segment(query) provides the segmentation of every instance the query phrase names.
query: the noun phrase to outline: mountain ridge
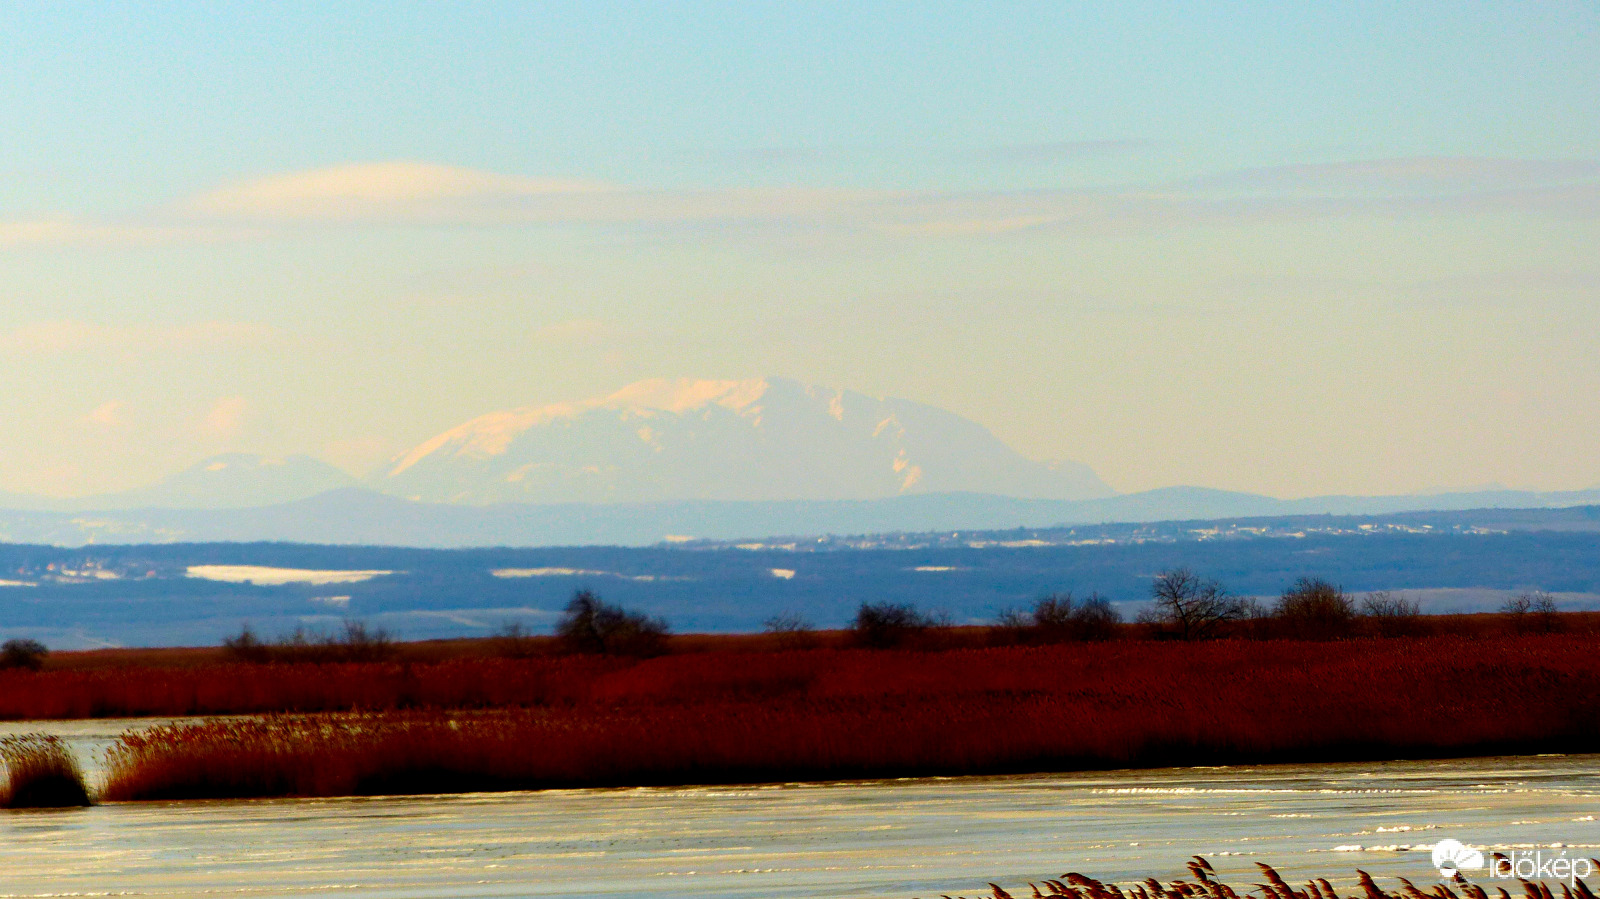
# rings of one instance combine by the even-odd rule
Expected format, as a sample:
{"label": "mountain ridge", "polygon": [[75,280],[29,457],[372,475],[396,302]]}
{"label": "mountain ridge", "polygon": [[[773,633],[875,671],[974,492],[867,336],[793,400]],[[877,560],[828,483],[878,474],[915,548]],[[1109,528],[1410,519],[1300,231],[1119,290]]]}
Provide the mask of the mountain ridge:
{"label": "mountain ridge", "polygon": [[502,410],[479,416],[432,437],[365,480],[372,489],[417,500],[485,505],[500,502],[648,502],[689,500],[754,501],[871,499],[922,493],[977,492],[1033,498],[1094,499],[1116,494],[1091,469],[1078,463],[1048,464],[1026,459],[974,421],[933,406],[773,377],[741,380],[654,379],[633,383],[611,394],[576,402]]}

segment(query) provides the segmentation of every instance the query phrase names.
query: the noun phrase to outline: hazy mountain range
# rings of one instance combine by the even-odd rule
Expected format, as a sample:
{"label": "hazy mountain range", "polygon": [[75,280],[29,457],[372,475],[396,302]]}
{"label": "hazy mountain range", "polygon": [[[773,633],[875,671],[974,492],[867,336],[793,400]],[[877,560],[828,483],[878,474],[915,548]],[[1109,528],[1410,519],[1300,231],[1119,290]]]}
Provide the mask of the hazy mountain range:
{"label": "hazy mountain range", "polygon": [[1023,457],[975,422],[934,407],[899,399],[877,399],[849,390],[815,387],[779,377],[738,381],[652,380],[635,383],[612,395],[575,403],[516,409],[481,416],[424,443],[369,479],[370,486],[382,492],[433,503],[629,503],[694,500],[733,501],[856,500],[929,493],[972,492],[1045,499],[1094,499],[1115,493],[1084,465],[1048,466]]}
{"label": "hazy mountain range", "polygon": [[647,380],[593,400],[485,414],[432,438],[362,480],[305,455],[278,459],[237,453],[209,459],[141,490],[68,500],[0,493],[0,540],[60,544],[271,540],[424,546],[647,544],[680,537],[714,538],[973,529],[1307,514],[1379,514],[1417,510],[1556,507],[1600,503],[1600,490],[1546,493],[1499,490],[1417,496],[1368,497],[1334,496],[1294,500],[1184,486],[1118,496],[1087,467],[1076,463],[1047,464],[1023,458],[974,421],[922,404],[768,378],[740,381]]}

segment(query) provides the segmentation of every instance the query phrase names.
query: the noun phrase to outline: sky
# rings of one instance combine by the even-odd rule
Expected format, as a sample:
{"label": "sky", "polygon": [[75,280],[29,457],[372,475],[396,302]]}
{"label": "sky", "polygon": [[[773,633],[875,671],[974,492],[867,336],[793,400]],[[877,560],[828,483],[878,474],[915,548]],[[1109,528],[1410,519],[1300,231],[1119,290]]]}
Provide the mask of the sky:
{"label": "sky", "polygon": [[1287,496],[1428,492],[1488,485],[1568,490],[1600,483],[1600,3],[1247,4],[590,3],[3,4],[0,16],[0,491],[69,496],[135,488],[219,452],[307,453],[361,475],[444,429],[491,410],[588,398],[647,377],[742,378],[769,374],[929,403],[975,419],[1029,458],[1082,460],[1120,491],[1191,484]]}

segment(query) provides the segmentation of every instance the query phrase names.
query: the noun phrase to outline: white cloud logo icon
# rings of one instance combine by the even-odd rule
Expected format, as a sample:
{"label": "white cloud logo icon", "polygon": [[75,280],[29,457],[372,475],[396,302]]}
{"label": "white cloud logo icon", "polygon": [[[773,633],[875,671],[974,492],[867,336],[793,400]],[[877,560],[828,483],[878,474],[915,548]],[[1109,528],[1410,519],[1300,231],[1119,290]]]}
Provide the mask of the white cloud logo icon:
{"label": "white cloud logo icon", "polygon": [[1484,858],[1482,852],[1468,847],[1454,839],[1443,839],[1436,844],[1432,852],[1432,861],[1443,877],[1452,877],[1461,870],[1479,869],[1484,867]]}

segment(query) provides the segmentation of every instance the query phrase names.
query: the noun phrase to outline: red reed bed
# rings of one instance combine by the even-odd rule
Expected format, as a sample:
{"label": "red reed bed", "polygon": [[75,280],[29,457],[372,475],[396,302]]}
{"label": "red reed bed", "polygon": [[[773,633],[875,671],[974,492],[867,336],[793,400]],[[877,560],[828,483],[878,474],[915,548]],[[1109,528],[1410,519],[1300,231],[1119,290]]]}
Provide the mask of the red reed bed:
{"label": "red reed bed", "polygon": [[755,698],[791,701],[844,698],[919,697],[934,700],[998,693],[1029,693],[1081,701],[1097,707],[1139,696],[1159,709],[1209,691],[1221,691],[1240,704],[1287,699],[1286,693],[1318,693],[1362,709],[1374,704],[1407,710],[1460,706],[1463,719],[1532,714],[1587,707],[1600,684],[1600,638],[1585,633],[1488,637],[1445,636],[1320,642],[1228,640],[1189,644],[1136,640],[1029,647],[1013,646],[934,651],[834,649],[791,651],[685,653],[644,660],[578,655],[549,655],[520,660],[477,657],[429,663],[241,664],[0,672],[0,718],[18,719],[245,714],[249,713],[699,703]]}
{"label": "red reed bed", "polygon": [[[293,716],[258,722],[215,722],[126,738],[114,757],[107,798],[388,793],[539,787],[736,782],[980,773],[1221,762],[1354,759],[1600,749],[1600,664],[1592,638],[1548,634],[1495,640],[1444,638],[1336,643],[1222,642],[1188,645],[1144,642],[933,652],[824,651],[663,657],[639,663],[572,657],[410,673],[413,701],[431,697],[440,705],[493,706],[489,699],[520,700],[527,707],[469,712],[426,708],[342,716]],[[395,708],[394,695],[373,687],[371,709]]]}

